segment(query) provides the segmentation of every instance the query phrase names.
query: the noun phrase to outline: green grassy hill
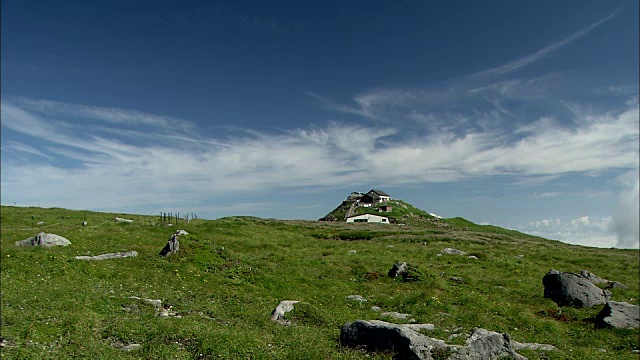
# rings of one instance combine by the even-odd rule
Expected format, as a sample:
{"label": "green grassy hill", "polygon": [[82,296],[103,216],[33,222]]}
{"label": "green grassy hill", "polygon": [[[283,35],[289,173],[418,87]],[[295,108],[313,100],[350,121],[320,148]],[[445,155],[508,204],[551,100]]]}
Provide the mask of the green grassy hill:
{"label": "green grassy hill", "polygon": [[[17,359],[62,359],[66,358],[135,359],[142,358],[213,359],[392,359],[392,353],[369,354],[360,349],[342,348],[337,341],[342,324],[360,319],[378,319],[380,314],[371,310],[371,306],[410,314],[420,323],[433,323],[437,329],[426,334],[445,340],[454,332],[466,333],[475,326],[510,334],[514,341],[548,343],[558,347],[557,351],[519,351],[531,359],[639,359],[632,351],[639,348],[639,330],[595,329],[592,320],[602,307],[589,309],[559,308],[543,295],[542,277],[550,269],[575,272],[585,269],[597,275],[629,285],[627,290],[613,289],[613,300],[639,304],[639,251],[589,248],[551,241],[499,228],[476,225],[463,219],[446,219],[446,226],[406,221],[406,226],[339,222],[289,221],[240,217],[180,222],[171,228],[150,216],[2,206],[1,213],[1,269],[3,358]],[[289,327],[270,322],[270,313],[281,300],[300,300],[308,303],[312,313]],[[64,236],[72,242],[71,246],[46,249],[16,247],[13,242],[35,235],[39,230]],[[384,276],[396,260],[416,265],[421,274],[419,282],[404,283]],[[181,238],[180,253],[165,259],[157,255],[175,229],[184,229],[191,234]],[[77,261],[74,256],[136,250],[139,257],[98,261]],[[154,306],[130,297],[158,299],[181,317],[160,317]],[[477,260],[455,255],[436,256],[445,247],[454,247],[476,256]],[[366,304],[350,301],[345,297],[358,294],[369,300]],[[141,348],[128,353],[117,347],[140,343]],[[134,223],[119,223],[113,220],[117,216],[133,219]],[[85,215],[89,224],[84,228],[80,225]],[[32,229],[32,221],[45,222]],[[451,341],[461,345],[464,336]]]}

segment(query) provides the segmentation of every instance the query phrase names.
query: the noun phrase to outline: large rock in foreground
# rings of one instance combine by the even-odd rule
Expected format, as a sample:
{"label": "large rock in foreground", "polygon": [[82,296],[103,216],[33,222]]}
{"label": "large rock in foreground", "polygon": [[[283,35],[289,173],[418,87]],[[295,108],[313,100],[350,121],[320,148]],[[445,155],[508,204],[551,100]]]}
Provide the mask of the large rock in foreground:
{"label": "large rock in foreground", "polygon": [[466,342],[465,346],[447,344],[442,340],[431,338],[416,331],[416,325],[403,325],[374,320],[368,321],[358,320],[352,323],[345,324],[341,329],[340,342],[346,346],[365,346],[370,350],[378,351],[390,350],[394,352],[397,359],[418,360],[446,359],[451,360],[495,360],[505,358],[520,360],[526,360],[526,358],[517,353],[512,349],[509,334],[502,334],[482,329],[474,329]]}
{"label": "large rock in foreground", "polygon": [[15,246],[34,246],[47,247],[45,248],[56,246],[67,246],[71,244],[69,240],[61,236],[54,234],[50,234],[41,232],[36,235],[32,237],[22,240],[15,242]]}
{"label": "large rock in foreground", "polygon": [[565,272],[561,272],[551,269],[542,279],[544,287],[544,297],[551,299],[560,306],[589,307],[597,305],[605,304],[610,293],[604,291],[596,286],[587,278],[577,274]]}
{"label": "large rock in foreground", "polygon": [[640,309],[638,306],[624,302],[609,301],[596,317],[595,321],[596,327],[608,327],[632,329],[633,328],[640,328]]}

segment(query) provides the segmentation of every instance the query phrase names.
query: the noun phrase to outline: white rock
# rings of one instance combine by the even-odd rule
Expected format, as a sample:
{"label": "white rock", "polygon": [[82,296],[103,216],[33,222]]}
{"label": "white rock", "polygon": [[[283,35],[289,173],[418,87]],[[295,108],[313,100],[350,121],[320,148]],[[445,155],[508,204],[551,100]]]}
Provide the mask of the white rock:
{"label": "white rock", "polygon": [[123,222],[132,223],[133,221],[133,220],[117,217],[115,217],[115,220],[119,222]]}
{"label": "white rock", "polygon": [[15,246],[39,246],[49,248],[47,247],[60,246],[67,246],[71,244],[69,240],[61,236],[54,234],[49,234],[41,232],[35,236],[22,240],[15,242]]}
{"label": "white rock", "polygon": [[82,260],[100,260],[113,259],[131,257],[135,257],[139,254],[135,251],[130,251],[130,252],[108,253],[95,256],[76,256],[75,259]]}

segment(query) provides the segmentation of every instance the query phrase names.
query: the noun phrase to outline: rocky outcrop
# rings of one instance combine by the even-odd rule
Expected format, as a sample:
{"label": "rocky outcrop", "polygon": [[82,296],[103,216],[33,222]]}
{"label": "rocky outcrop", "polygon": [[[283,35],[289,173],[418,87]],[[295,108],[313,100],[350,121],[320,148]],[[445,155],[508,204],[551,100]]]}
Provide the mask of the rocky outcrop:
{"label": "rocky outcrop", "polygon": [[609,327],[629,329],[636,328],[640,328],[640,309],[638,306],[624,302],[609,301],[596,317],[595,321],[596,327]]}
{"label": "rocky outcrop", "polygon": [[[341,328],[340,342],[345,346],[363,346],[372,351],[393,351],[397,359],[426,360],[437,359],[460,360],[489,360],[507,358],[522,360],[527,359],[517,353],[512,346],[512,342],[508,334],[501,334],[483,329],[473,329],[464,346],[448,344],[442,340],[432,338],[418,332],[422,324],[402,325],[373,320],[369,321],[359,320],[346,324]],[[552,345],[538,344],[523,344],[517,343],[521,348],[525,348],[529,345],[538,345],[548,349],[553,349]],[[428,323],[426,329],[432,330],[433,326]]]}
{"label": "rocky outcrop", "polygon": [[54,234],[50,234],[41,232],[36,235],[32,237],[22,240],[15,242],[15,246],[37,246],[49,248],[55,246],[67,246],[71,244],[69,240],[61,236]]}
{"label": "rocky outcrop", "polygon": [[551,269],[542,279],[544,287],[544,297],[551,299],[560,306],[589,307],[596,305],[605,304],[610,295],[610,293],[599,288],[585,277],[577,274],[565,272],[561,272]]}

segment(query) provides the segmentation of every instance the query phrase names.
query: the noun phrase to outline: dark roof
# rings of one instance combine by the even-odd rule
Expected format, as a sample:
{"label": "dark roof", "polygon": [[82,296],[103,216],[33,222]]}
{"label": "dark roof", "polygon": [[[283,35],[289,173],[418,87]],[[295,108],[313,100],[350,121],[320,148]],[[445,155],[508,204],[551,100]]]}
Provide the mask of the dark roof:
{"label": "dark roof", "polygon": [[390,197],[390,195],[389,195],[383,191],[374,189],[373,189],[368,193],[375,193],[380,196],[385,196]]}

